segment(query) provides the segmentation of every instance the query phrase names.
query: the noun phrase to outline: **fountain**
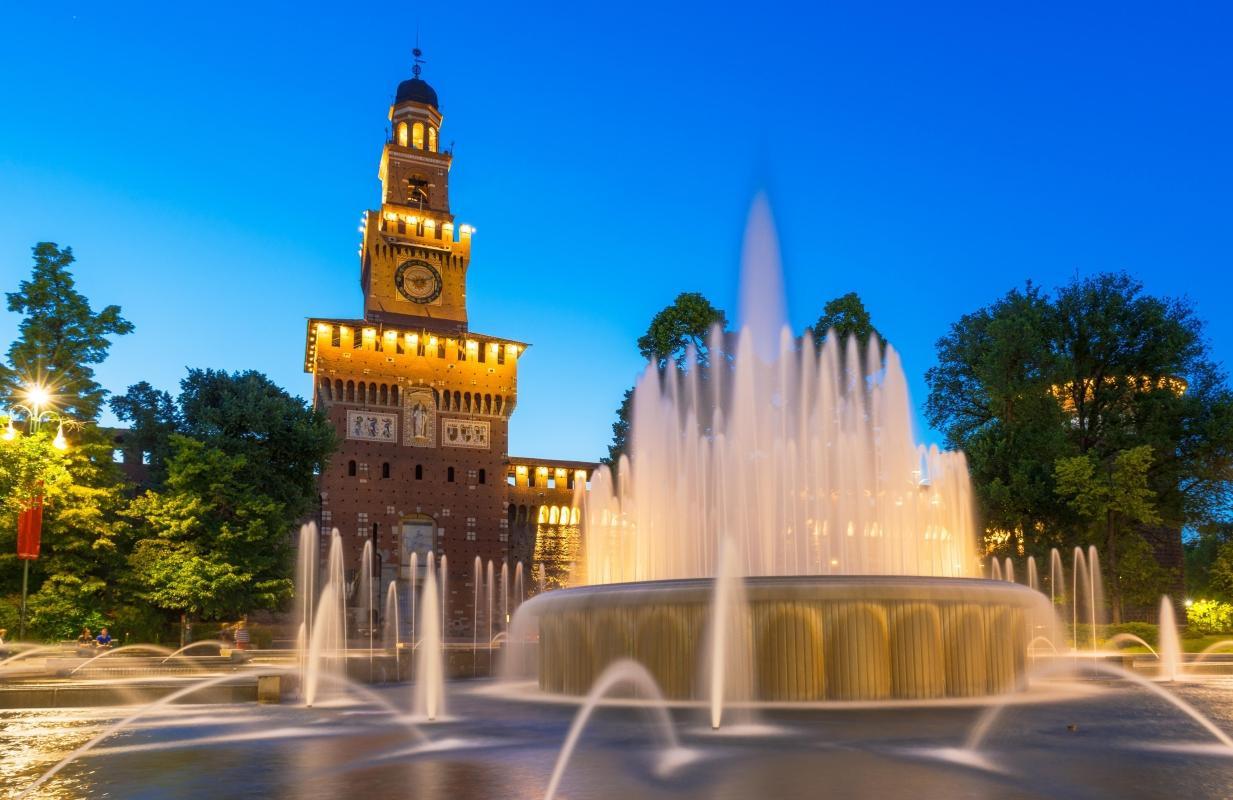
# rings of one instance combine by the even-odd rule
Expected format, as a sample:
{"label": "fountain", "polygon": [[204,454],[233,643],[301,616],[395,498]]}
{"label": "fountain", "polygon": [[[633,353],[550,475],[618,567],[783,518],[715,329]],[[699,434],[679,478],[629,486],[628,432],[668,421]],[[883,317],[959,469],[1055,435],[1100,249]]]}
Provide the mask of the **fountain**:
{"label": "fountain", "polygon": [[[410,786],[425,796],[816,796],[819,786],[843,796],[973,796],[1085,794],[1223,796],[1233,740],[1201,710],[1225,702],[1217,687],[1167,686],[1183,672],[1171,601],[1161,600],[1160,682],[1092,658],[1091,671],[1065,656],[1055,608],[1090,625],[1094,656],[1102,601],[1099,554],[1076,547],[1070,577],[1056,548],[1050,554],[1047,593],[1034,558],[978,561],[963,457],[913,445],[904,378],[895,351],[878,343],[795,340],[764,315],[736,335],[711,337],[731,357],[705,364],[692,352],[683,375],[647,370],[636,394],[632,456],[596,478],[585,506],[585,544],[572,588],[548,591],[544,564],[473,561],[472,661],[485,624],[489,652],[502,645],[504,682],[470,681],[448,697],[453,717],[432,742],[409,723],[408,702],[422,720],[446,718],[447,556],[411,553],[408,580],[387,585],[381,646],[401,653],[400,593],[407,590],[415,688],[360,686],[347,676],[347,586],[341,538],[333,531],[324,570],[318,576],[320,536],[312,524],[301,528],[293,627],[299,652],[271,655],[175,687],[153,703],[112,713],[97,725],[41,738],[20,712],[0,727],[0,748],[8,752],[45,738],[54,755],[35,759],[22,752],[3,768],[21,796],[31,796],[78,760],[107,759],[63,775],[73,796],[133,796],[160,786],[188,795],[329,796]],[[222,706],[187,713],[178,704],[217,686],[300,676],[305,705]],[[353,606],[367,622],[371,664],[379,587],[371,542],[360,556]],[[1172,705],[1172,718],[1142,715],[1125,697],[1127,686]],[[1060,708],[1105,726],[1076,748],[1077,725],[1060,728]],[[746,256],[754,262],[774,251],[765,220],[755,222]],[[27,648],[0,665],[3,674],[59,647]],[[778,708],[776,728],[739,724],[766,704]],[[158,659],[189,668],[187,651],[216,644],[202,641]],[[703,716],[722,739],[674,716]],[[604,712],[611,704],[649,712],[649,727],[622,708]],[[546,704],[578,704],[572,720]],[[1182,742],[1198,725],[1211,740]],[[606,729],[585,746],[582,736],[602,723]],[[1198,658],[1232,646],[1230,640],[1211,646]],[[778,735],[773,747],[748,740]],[[1121,633],[1111,643],[1146,641]],[[685,769],[699,756],[706,769]]]}
{"label": "fountain", "polygon": [[690,349],[682,371],[648,366],[634,390],[630,450],[613,471],[598,469],[585,505],[582,586],[541,594],[518,610],[538,624],[538,684],[549,693],[584,694],[607,664],[622,657],[643,662],[669,699],[704,698],[708,690],[698,679],[699,647],[723,542],[731,539],[746,576],[747,610],[734,610],[749,627],[757,677],[754,695],[762,701],[916,699],[996,693],[1022,685],[1026,644],[1051,612],[1042,594],[1012,582],[980,580],[970,486],[964,456],[915,444],[906,380],[895,349],[872,338],[865,347],[829,334],[818,348],[811,336],[793,337],[783,322],[777,247],[765,200],[754,205],[746,237],[743,279],[744,326],[736,336],[712,331],[708,359]]}
{"label": "fountain", "polygon": [[398,606],[397,581],[391,580],[388,586],[385,607],[385,616],[383,624],[382,647],[386,650],[393,652],[396,658],[396,667],[399,656],[400,636],[400,624]]}
{"label": "fountain", "polygon": [[1172,602],[1168,594],[1161,597],[1159,609],[1159,639],[1160,679],[1174,682],[1182,677],[1184,668],[1181,644]]}
{"label": "fountain", "polygon": [[421,639],[417,647],[415,694],[414,699],[416,713],[431,721],[445,713],[443,648],[439,597],[432,553],[428,554],[428,567],[425,577],[421,602]]}

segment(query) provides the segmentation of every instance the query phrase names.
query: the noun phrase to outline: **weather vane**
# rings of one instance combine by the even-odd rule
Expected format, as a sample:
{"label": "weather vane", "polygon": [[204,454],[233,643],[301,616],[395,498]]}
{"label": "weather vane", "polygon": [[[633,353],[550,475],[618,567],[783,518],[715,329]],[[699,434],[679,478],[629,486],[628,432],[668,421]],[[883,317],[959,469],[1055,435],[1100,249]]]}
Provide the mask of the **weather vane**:
{"label": "weather vane", "polygon": [[420,77],[424,61],[421,57],[422,55],[422,51],[419,46],[419,34],[418,27],[417,25],[416,44],[413,50],[413,76],[418,79]]}

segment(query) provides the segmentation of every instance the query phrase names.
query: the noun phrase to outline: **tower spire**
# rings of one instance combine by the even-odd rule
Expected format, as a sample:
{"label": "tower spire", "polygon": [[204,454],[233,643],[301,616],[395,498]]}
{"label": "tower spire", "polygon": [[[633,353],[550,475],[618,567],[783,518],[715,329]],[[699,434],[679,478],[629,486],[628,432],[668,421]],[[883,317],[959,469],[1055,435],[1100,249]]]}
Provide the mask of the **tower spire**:
{"label": "tower spire", "polygon": [[414,78],[419,79],[422,71],[422,65],[424,62],[422,50],[420,49],[418,24],[417,26],[416,39],[416,43],[413,52],[413,66],[412,70]]}

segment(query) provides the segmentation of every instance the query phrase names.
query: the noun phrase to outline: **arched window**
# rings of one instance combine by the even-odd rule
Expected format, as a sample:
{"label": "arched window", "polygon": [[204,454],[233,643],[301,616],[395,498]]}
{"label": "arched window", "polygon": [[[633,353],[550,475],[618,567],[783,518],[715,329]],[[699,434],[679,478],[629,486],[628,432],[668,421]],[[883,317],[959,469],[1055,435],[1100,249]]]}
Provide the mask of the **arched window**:
{"label": "arched window", "polygon": [[380,403],[383,405],[388,405],[389,403],[388,384],[381,384],[380,391]]}
{"label": "arched window", "polygon": [[408,143],[408,128],[407,124],[405,121],[399,122],[396,128],[396,137],[397,143],[401,146],[406,147]]}
{"label": "arched window", "polygon": [[357,464],[355,460],[350,460],[348,463],[347,472],[348,476],[357,476]]}
{"label": "arched window", "polygon": [[341,379],[336,379],[334,383],[334,398],[338,400],[343,400],[345,396],[344,389],[344,385]]}
{"label": "arched window", "polygon": [[391,405],[395,406],[399,405],[399,389],[396,385],[391,387],[390,392],[390,399]]}
{"label": "arched window", "polygon": [[437,152],[437,131],[435,127],[429,125],[428,130],[428,149],[433,152]]}
{"label": "arched window", "polygon": [[383,462],[382,467],[382,478],[386,479],[390,478],[390,474],[391,468],[389,462]]}
{"label": "arched window", "polygon": [[414,476],[416,480],[422,480],[423,476],[423,469],[422,465],[416,464],[414,472]]}
{"label": "arched window", "polygon": [[377,383],[370,383],[368,392],[369,394],[369,404],[377,404]]}
{"label": "arched window", "polygon": [[354,381],[348,380],[346,386],[346,401],[355,401],[355,385]]}
{"label": "arched window", "polygon": [[412,146],[417,149],[424,149],[424,125],[420,122],[415,122],[412,127],[412,132],[411,136],[412,140]]}
{"label": "arched window", "polygon": [[482,468],[478,470],[477,477],[479,484],[486,484],[486,470]]}
{"label": "arched window", "polygon": [[447,468],[447,482],[455,482],[455,467],[451,466]]}

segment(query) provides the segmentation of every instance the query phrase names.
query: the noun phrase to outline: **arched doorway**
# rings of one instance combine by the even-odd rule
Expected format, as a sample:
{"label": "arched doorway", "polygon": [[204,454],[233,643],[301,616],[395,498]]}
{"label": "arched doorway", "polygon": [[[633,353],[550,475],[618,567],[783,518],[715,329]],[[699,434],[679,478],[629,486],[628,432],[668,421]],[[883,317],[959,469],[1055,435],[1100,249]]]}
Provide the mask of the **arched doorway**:
{"label": "arched doorway", "polygon": [[415,578],[417,583],[421,582],[426,572],[428,552],[437,552],[436,533],[437,527],[434,518],[421,514],[415,514],[403,518],[400,522],[400,543],[401,547],[400,576],[402,580],[409,581],[412,577],[410,570],[411,553],[417,554],[417,574]]}

